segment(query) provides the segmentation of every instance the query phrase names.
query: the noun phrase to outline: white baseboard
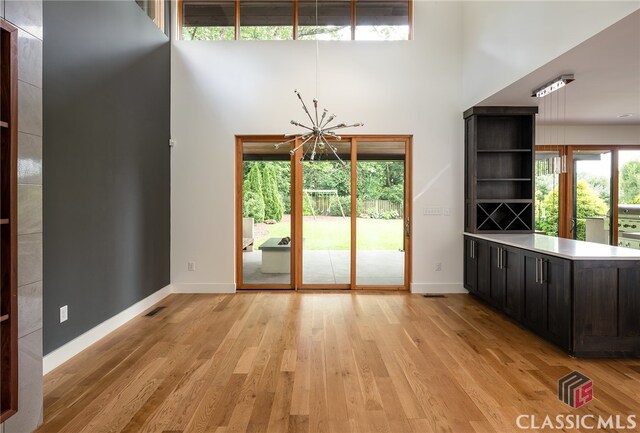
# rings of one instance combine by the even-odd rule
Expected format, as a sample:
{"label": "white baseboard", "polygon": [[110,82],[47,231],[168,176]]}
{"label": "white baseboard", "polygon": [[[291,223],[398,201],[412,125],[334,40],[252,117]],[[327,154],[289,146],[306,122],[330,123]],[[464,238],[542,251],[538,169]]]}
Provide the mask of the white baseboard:
{"label": "white baseboard", "polygon": [[425,293],[442,294],[467,294],[468,292],[461,283],[411,283],[411,293],[421,294]]}
{"label": "white baseboard", "polygon": [[195,293],[204,294],[208,293],[213,294],[222,294],[235,293],[236,291],[235,284],[217,283],[172,283],[174,293],[189,294]]}
{"label": "white baseboard", "polygon": [[107,320],[98,325],[43,357],[43,374],[47,374],[51,371],[76,355],[124,324],[174,292],[172,285],[168,285]]}

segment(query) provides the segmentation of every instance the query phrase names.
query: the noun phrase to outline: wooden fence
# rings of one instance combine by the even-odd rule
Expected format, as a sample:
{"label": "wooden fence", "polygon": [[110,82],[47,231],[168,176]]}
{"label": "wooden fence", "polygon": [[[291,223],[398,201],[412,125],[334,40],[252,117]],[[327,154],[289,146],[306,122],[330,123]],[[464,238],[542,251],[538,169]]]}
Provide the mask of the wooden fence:
{"label": "wooden fence", "polygon": [[[380,215],[389,212],[396,211],[400,219],[404,214],[404,207],[402,203],[394,203],[388,200],[360,200],[358,203],[358,208],[359,212],[370,215],[376,213]],[[313,206],[313,209],[316,215],[329,215],[333,207],[334,213],[339,212],[339,209],[336,197],[324,196],[309,196],[304,198],[304,200],[310,200]],[[344,200],[342,204],[345,215],[349,215],[350,211],[348,201]]]}

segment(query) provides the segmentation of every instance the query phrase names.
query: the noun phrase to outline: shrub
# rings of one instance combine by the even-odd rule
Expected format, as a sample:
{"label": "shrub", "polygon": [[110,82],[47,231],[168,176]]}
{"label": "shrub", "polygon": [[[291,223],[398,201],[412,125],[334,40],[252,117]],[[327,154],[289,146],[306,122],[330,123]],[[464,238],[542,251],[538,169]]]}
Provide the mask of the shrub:
{"label": "shrub", "polygon": [[351,216],[351,196],[343,196],[336,199],[332,199],[330,208],[328,213],[332,216],[342,216],[342,214],[340,206],[342,206],[342,210],[344,211],[344,215],[347,217]]}
{"label": "shrub", "polygon": [[381,217],[383,219],[387,220],[396,219],[400,218],[400,214],[395,210],[390,210],[392,211],[388,211],[382,212]]}
{"label": "shrub", "polygon": [[265,219],[265,206],[264,201],[261,195],[256,193],[252,191],[244,191],[243,198],[243,217],[254,218],[254,223],[262,223]]}

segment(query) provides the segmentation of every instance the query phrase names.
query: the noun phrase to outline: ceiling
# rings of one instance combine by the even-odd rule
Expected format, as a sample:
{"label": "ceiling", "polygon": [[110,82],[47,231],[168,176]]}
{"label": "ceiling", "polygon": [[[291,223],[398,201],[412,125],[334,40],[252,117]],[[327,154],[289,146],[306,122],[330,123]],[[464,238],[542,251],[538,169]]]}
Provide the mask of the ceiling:
{"label": "ceiling", "polygon": [[[547,116],[539,116],[540,123],[595,124],[640,124],[640,9],[526,76],[483,101],[478,105],[515,106],[525,106],[538,105],[538,99],[531,96],[532,91],[563,74],[574,74],[576,80],[555,93],[553,100],[553,116],[549,115],[551,108],[550,96],[545,97],[540,103],[541,111],[546,107]],[[566,91],[566,121],[562,106],[564,99],[563,91]],[[626,118],[618,116],[632,114]]]}

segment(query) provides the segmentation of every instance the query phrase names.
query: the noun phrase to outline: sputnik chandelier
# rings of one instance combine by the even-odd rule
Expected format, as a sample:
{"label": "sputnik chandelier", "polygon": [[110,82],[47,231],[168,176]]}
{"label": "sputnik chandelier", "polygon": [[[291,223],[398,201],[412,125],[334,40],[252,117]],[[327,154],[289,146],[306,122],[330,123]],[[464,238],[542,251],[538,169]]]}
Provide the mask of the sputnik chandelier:
{"label": "sputnik chandelier", "polygon": [[[327,137],[331,140],[340,141],[341,138],[336,131],[346,128],[363,126],[363,123],[357,123],[350,125],[342,123],[331,126],[336,117],[335,113],[327,117],[328,110],[323,108],[321,118],[318,117],[318,100],[313,98],[314,112],[314,116],[311,115],[299,91],[295,90],[294,92],[301,102],[304,111],[311,122],[311,126],[292,120],[290,123],[295,126],[301,127],[309,131],[299,134],[286,134],[285,137],[296,136],[286,141],[274,145],[276,149],[283,145],[289,144],[297,140],[302,142],[290,151],[290,155],[294,155],[299,149],[303,148],[304,152],[300,160],[301,164],[308,157],[308,161],[311,162],[325,158],[333,154],[342,165],[345,165],[344,161],[338,155],[337,147],[330,143]],[[305,148],[306,143],[312,143]]]}

